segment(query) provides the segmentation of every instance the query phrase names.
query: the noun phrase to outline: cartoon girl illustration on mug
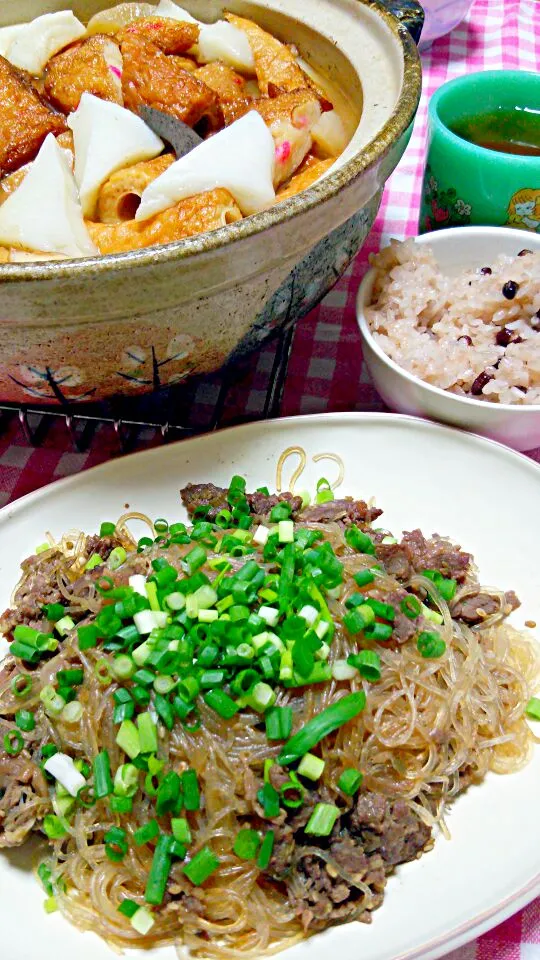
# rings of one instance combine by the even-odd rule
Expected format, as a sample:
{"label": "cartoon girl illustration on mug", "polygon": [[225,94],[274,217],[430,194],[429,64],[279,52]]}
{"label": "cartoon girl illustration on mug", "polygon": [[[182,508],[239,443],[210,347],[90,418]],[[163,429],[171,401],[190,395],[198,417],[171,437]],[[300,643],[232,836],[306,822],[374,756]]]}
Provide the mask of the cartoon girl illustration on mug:
{"label": "cartoon girl illustration on mug", "polygon": [[508,208],[508,216],[507,225],[519,229],[534,231],[540,233],[540,189],[524,188],[517,191],[511,198]]}

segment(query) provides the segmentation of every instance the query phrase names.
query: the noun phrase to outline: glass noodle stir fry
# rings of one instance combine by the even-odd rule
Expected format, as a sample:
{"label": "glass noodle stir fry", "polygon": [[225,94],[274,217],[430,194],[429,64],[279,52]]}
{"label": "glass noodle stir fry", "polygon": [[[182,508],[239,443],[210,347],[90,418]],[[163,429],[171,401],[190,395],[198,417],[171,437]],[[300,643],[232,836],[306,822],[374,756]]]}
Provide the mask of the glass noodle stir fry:
{"label": "glass noodle stir fry", "polygon": [[[533,637],[510,627],[506,617],[520,603],[514,593],[480,586],[472,557],[448,540],[414,530],[399,540],[375,524],[381,511],[359,499],[335,500],[327,481],[320,481],[314,504],[290,494],[249,493],[238,475],[225,490],[210,483],[189,485],[181,493],[192,521],[189,526],[127,514],[116,523],[104,522],[97,536],[70,533],[57,544],[50,539],[22,564],[23,576],[0,623],[12,646],[0,674],[0,847],[20,846],[34,831],[48,838],[49,852],[38,868],[49,912],[58,908],[80,929],[92,929],[117,947],[183,944],[197,957],[253,956],[283,948],[332,924],[355,919],[367,922],[381,903],[388,874],[432,847],[434,824],[443,825],[446,805],[489,770],[508,773],[527,762],[534,738],[525,715],[540,717],[540,702],[529,695],[539,681],[540,659]],[[135,517],[149,524],[150,534],[135,542],[126,526]]]}
{"label": "glass noodle stir fry", "polygon": [[[350,139],[346,123],[330,101],[325,88],[294,47],[282,42],[252,21],[227,12],[213,25],[199,21],[170,0],[162,0],[156,5],[131,1],[98,13],[84,26],[69,10],[43,15],[31,22],[0,29],[0,118],[3,134],[0,149],[0,261],[9,262],[112,254],[175,241],[221,227],[267,208],[309,187],[330,168]],[[193,129],[202,138],[192,151],[180,157],[145,123],[145,108],[161,111],[171,132],[170,143],[176,143],[179,122]]]}

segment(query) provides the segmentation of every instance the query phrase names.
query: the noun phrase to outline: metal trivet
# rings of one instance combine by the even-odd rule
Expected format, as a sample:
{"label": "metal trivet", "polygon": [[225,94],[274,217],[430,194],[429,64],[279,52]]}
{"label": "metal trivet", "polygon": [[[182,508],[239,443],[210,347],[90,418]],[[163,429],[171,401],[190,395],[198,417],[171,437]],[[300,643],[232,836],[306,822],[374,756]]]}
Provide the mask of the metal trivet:
{"label": "metal trivet", "polygon": [[[220,373],[205,377],[191,379],[184,385],[164,389],[144,396],[118,397],[97,403],[63,403],[53,408],[34,404],[0,403],[0,435],[17,417],[26,442],[39,448],[46,440],[52,429],[63,421],[74,451],[83,452],[90,450],[112,431],[121,453],[133,450],[142,440],[147,442],[157,436],[163,442],[208,432],[237,423],[266,419],[279,415],[292,344],[294,328],[290,325],[258,352],[225,368]],[[262,391],[258,381],[265,381]]]}

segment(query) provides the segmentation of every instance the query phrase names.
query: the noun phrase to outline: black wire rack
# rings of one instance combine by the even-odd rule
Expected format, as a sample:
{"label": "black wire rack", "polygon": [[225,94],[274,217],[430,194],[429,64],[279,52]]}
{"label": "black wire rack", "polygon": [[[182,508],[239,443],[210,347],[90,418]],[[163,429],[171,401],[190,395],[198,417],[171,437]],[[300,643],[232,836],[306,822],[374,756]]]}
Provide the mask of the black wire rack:
{"label": "black wire rack", "polygon": [[[54,407],[35,404],[0,403],[0,434],[17,422],[27,444],[40,448],[52,431],[60,422],[66,428],[74,452],[92,451],[112,431],[119,451],[123,453],[135,448],[143,438],[156,437],[163,443],[212,431],[241,422],[266,419],[279,415],[293,340],[293,326],[288,326],[262,348],[262,352],[231,364],[218,373],[202,378],[192,378],[184,384],[141,396],[116,397],[97,403],[76,404],[64,402]],[[261,365],[264,371],[265,387],[256,391],[259,401],[256,409],[245,412],[246,402],[255,369],[259,378]]]}

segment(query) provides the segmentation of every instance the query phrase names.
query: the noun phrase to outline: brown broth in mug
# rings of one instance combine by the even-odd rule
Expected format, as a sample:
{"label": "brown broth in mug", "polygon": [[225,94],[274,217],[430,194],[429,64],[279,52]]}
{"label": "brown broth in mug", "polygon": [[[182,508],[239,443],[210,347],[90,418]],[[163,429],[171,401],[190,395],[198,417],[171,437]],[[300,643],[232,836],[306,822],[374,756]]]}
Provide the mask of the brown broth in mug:
{"label": "brown broth in mug", "polygon": [[452,124],[449,129],[461,138],[486,149],[509,154],[540,157],[540,111],[517,108],[513,110],[499,110],[476,116],[463,117]]}

